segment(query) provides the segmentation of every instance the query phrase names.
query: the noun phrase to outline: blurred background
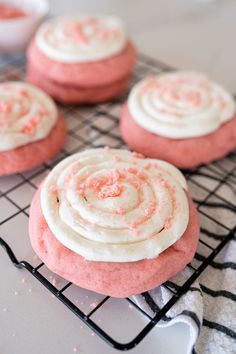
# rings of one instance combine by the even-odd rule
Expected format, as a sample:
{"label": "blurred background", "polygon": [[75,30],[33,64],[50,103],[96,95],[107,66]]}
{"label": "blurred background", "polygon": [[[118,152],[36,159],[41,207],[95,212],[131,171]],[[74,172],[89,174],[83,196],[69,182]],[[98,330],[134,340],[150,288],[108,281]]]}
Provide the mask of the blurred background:
{"label": "blurred background", "polygon": [[50,0],[51,8],[51,13],[56,14],[69,13],[76,10],[80,12],[114,14],[120,16],[125,21],[130,34],[136,43],[140,51],[176,67],[181,68],[200,70],[207,72],[211,77],[223,84],[234,93],[236,93],[236,73],[235,75],[236,52],[233,41],[234,35],[236,31],[236,0],[230,0],[112,0],[88,0],[84,1],[66,0]]}

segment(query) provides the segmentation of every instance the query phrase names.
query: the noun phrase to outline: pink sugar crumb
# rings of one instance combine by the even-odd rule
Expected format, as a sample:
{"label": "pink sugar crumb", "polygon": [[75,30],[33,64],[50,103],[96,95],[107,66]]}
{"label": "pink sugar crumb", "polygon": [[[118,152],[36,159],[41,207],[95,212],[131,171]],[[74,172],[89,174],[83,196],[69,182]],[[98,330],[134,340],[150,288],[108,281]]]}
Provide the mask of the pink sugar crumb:
{"label": "pink sugar crumb", "polygon": [[223,109],[227,107],[227,103],[223,100],[221,100],[220,105],[222,109]]}
{"label": "pink sugar crumb", "polygon": [[167,181],[163,179],[162,178],[161,182],[160,182],[162,186],[167,188],[169,185]]}
{"label": "pink sugar crumb", "polygon": [[149,162],[144,164],[144,169],[148,170],[153,167],[153,164]]}
{"label": "pink sugar crumb", "polygon": [[105,145],[104,150],[106,153],[110,152],[110,147],[109,146],[106,146]]}
{"label": "pink sugar crumb", "polygon": [[23,133],[29,136],[35,135],[36,129],[41,120],[42,119],[38,116],[36,116],[34,117],[29,118],[29,120],[22,126],[21,131]]}
{"label": "pink sugar crumb", "polygon": [[28,109],[25,107],[21,107],[20,110],[20,114],[22,115],[26,115],[28,113]]}
{"label": "pink sugar crumb", "polygon": [[0,113],[5,114],[7,114],[11,113],[12,109],[12,104],[10,102],[2,101],[0,103]]}
{"label": "pink sugar crumb", "polygon": [[113,157],[114,161],[119,162],[121,161],[121,157],[117,155],[114,155]]}
{"label": "pink sugar crumb", "polygon": [[75,41],[79,43],[84,44],[88,43],[88,38],[84,32],[83,33],[83,29],[80,23],[74,23],[69,25],[68,24],[66,31],[69,36]]}
{"label": "pink sugar crumb", "polygon": [[51,185],[49,189],[52,194],[57,194],[58,189],[57,188],[55,185]]}
{"label": "pink sugar crumb", "polygon": [[136,236],[138,236],[139,233],[136,225],[134,224],[130,224],[129,226],[129,230]]}
{"label": "pink sugar crumb", "polygon": [[143,154],[136,152],[132,152],[132,156],[135,158],[137,158],[141,159],[145,158]]}
{"label": "pink sugar crumb", "polygon": [[136,175],[138,174],[138,172],[137,168],[132,167],[128,167],[127,170],[128,172]]}
{"label": "pink sugar crumb", "polygon": [[147,177],[144,173],[140,172],[136,175],[142,180],[145,181],[147,180]]}
{"label": "pink sugar crumb", "polygon": [[154,203],[150,203],[150,204],[144,211],[145,216],[146,218],[150,218],[150,217],[154,212],[156,208],[155,204]]}
{"label": "pink sugar crumb", "polygon": [[29,95],[30,94],[26,91],[28,90],[23,89],[19,89],[18,92],[22,97],[28,97]]}
{"label": "pink sugar crumb", "polygon": [[173,216],[174,215],[170,215],[167,219],[164,226],[164,229],[168,229],[172,226]]}
{"label": "pink sugar crumb", "polygon": [[117,183],[114,184],[109,186],[105,186],[101,188],[101,190],[98,194],[98,198],[100,199],[104,199],[110,197],[117,197],[121,194],[123,189],[122,186]]}
{"label": "pink sugar crumb", "polygon": [[45,116],[49,115],[49,111],[43,107],[41,108],[40,108],[38,112],[40,116],[44,116],[47,115]]}
{"label": "pink sugar crumb", "polygon": [[118,207],[116,211],[116,214],[120,215],[124,215],[125,213],[125,212],[124,208],[120,207]]}
{"label": "pink sugar crumb", "polygon": [[[108,173],[104,176],[96,178],[90,178],[85,184],[85,188],[87,188],[91,190],[96,194],[99,199],[104,199],[110,197],[115,197],[119,196],[122,192],[123,188],[119,183],[120,177],[121,179],[121,174],[119,170],[114,169]],[[80,188],[81,190],[81,185]]]}

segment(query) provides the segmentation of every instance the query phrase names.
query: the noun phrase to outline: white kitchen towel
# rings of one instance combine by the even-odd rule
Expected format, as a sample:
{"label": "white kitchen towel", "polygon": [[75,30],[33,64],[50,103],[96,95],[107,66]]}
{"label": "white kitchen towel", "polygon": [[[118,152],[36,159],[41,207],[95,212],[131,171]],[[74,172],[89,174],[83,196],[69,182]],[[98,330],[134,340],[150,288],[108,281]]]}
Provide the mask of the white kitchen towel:
{"label": "white kitchen towel", "polygon": [[[186,294],[180,298],[176,304],[168,311],[166,315],[158,324],[159,327],[170,326],[177,322],[184,322],[189,326],[190,332],[188,349],[188,353],[207,354],[236,354],[236,251],[236,235],[234,237],[200,276],[199,280],[194,283]],[[147,312],[157,313],[162,306],[173,296],[173,293],[163,286],[148,292],[134,297],[134,300]],[[178,274],[165,284],[170,288],[176,291],[192,272],[191,268],[186,267],[184,271]],[[195,266],[202,261],[208,255],[204,253],[203,247],[197,251],[193,262]],[[217,241],[224,235],[208,232],[207,238],[213,242]],[[204,229],[201,235],[203,235]]]}

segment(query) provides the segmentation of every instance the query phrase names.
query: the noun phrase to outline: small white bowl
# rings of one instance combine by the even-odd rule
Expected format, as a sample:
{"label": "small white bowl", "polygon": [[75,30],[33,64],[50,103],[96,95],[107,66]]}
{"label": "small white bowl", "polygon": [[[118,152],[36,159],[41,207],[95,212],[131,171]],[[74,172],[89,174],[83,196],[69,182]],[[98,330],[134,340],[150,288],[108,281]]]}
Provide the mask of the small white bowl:
{"label": "small white bowl", "polygon": [[41,23],[48,14],[49,10],[49,5],[48,0],[0,0],[0,4],[5,3],[3,4],[11,5],[23,10],[27,13],[29,13],[29,16],[17,18],[0,20],[0,53],[14,53],[23,51],[26,47],[30,40],[33,36],[36,30]]}

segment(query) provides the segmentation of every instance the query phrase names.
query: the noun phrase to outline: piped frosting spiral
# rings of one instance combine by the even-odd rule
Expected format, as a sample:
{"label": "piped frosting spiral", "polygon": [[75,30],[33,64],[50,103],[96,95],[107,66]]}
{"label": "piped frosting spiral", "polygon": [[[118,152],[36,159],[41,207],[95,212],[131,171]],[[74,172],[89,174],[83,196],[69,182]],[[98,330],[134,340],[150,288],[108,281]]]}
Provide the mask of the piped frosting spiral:
{"label": "piped frosting spiral", "polygon": [[93,149],[70,156],[57,165],[49,174],[43,184],[41,191],[41,208],[47,224],[55,236],[63,245],[89,260],[95,261],[118,262],[129,262],[156,257],[180,238],[184,233],[187,227],[189,219],[189,212],[186,192],[186,182],[181,172],[171,165],[161,160],[146,159],[139,155],[125,150],[101,149]]}
{"label": "piped frosting spiral", "polygon": [[42,139],[47,137],[56,123],[58,115],[56,106],[50,97],[48,96],[42,91],[35,87],[23,82],[5,82],[0,84],[0,151],[7,151]]}
{"label": "piped frosting spiral", "polygon": [[165,137],[179,139],[197,137],[206,135],[216,130],[225,122],[232,118],[235,113],[235,102],[232,96],[221,86],[211,81],[205,75],[193,72],[178,71],[149,77],[139,82],[132,90],[129,96],[128,103],[129,109],[134,120],[142,127],[146,130]]}
{"label": "piped frosting spiral", "polygon": [[37,45],[44,54],[53,60],[66,63],[79,63],[102,60],[115,55],[121,52],[127,44],[127,38],[124,26],[121,20],[116,17],[110,16],[84,16],[68,16],[56,18],[45,23],[41,26],[36,35],[36,41]]}

